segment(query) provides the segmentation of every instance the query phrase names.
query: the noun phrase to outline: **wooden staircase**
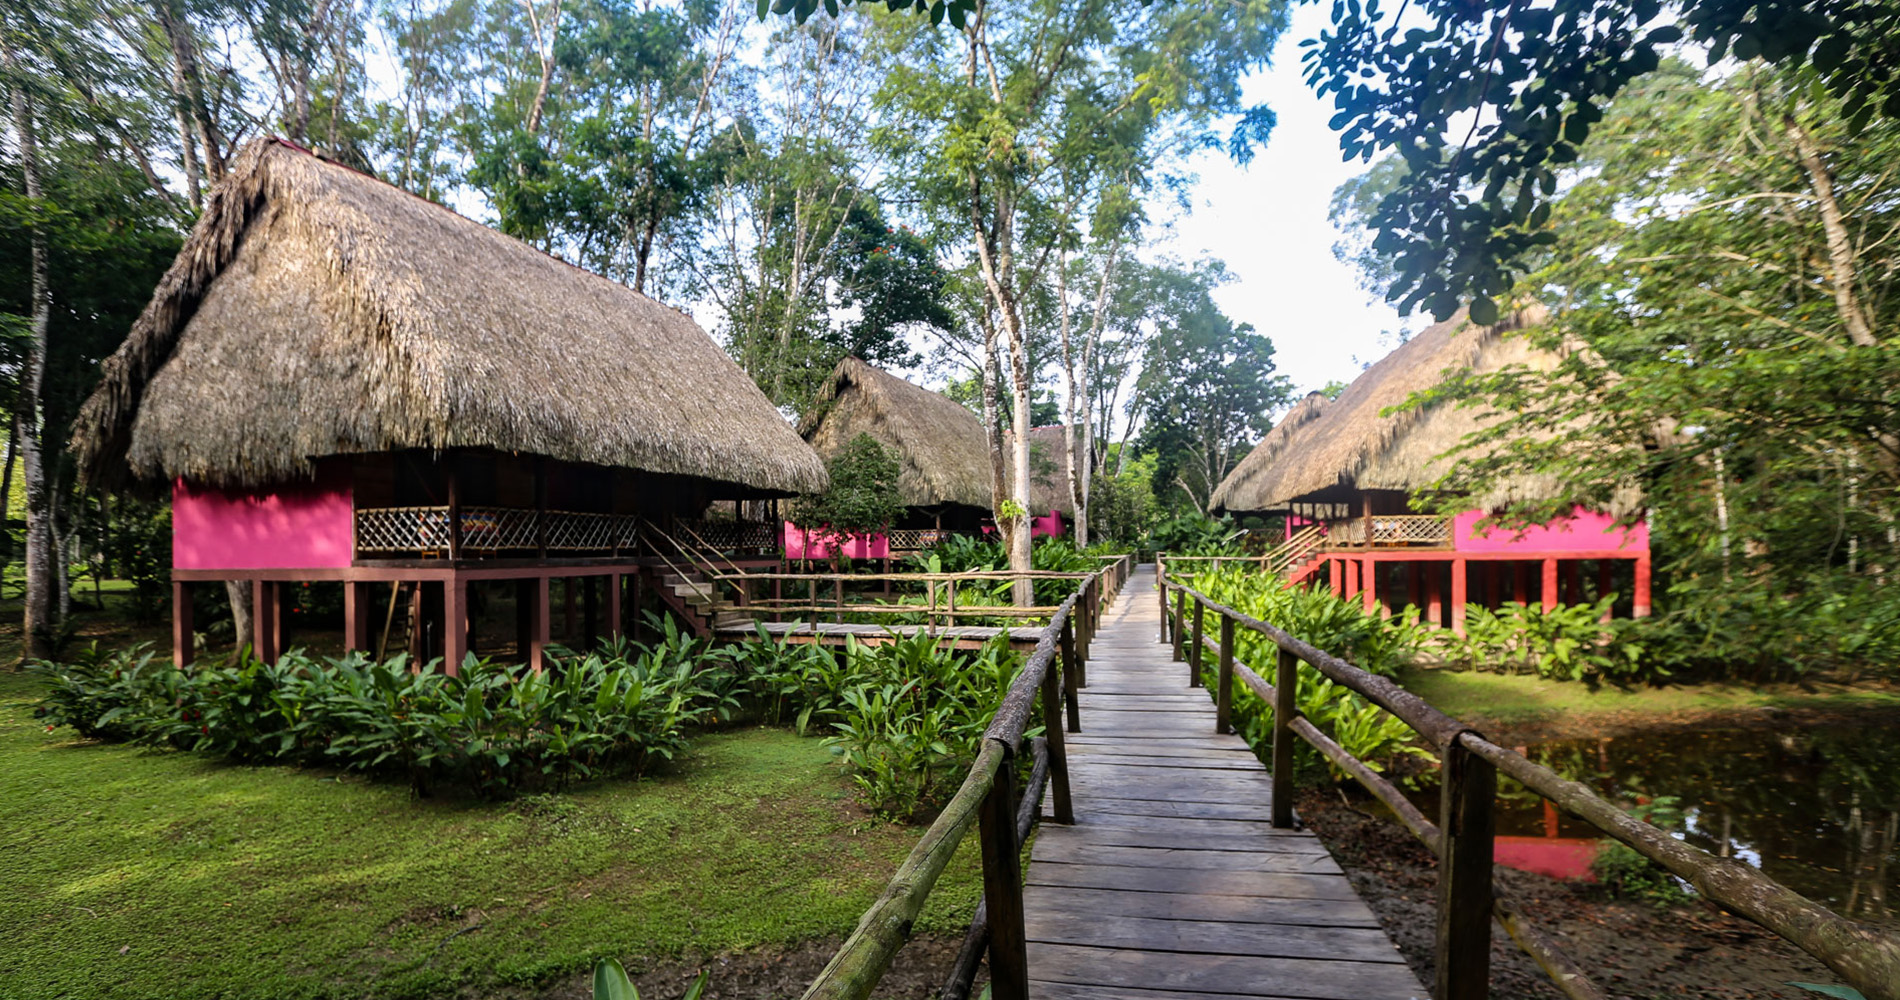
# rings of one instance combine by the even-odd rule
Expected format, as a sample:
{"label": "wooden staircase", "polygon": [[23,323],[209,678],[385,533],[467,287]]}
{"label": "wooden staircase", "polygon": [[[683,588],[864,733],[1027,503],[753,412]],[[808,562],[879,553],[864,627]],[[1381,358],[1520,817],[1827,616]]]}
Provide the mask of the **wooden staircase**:
{"label": "wooden staircase", "polygon": [[1269,572],[1285,576],[1290,584],[1299,584],[1324,562],[1317,556],[1326,539],[1326,533],[1319,524],[1305,526],[1263,557],[1263,566]]}
{"label": "wooden staircase", "polygon": [[697,637],[708,637],[721,627],[749,624],[754,618],[722,594],[721,586],[715,577],[720,556],[688,541],[683,541],[649,526],[648,534],[654,551],[659,554],[663,565],[645,567],[642,572],[664,605],[686,624]]}

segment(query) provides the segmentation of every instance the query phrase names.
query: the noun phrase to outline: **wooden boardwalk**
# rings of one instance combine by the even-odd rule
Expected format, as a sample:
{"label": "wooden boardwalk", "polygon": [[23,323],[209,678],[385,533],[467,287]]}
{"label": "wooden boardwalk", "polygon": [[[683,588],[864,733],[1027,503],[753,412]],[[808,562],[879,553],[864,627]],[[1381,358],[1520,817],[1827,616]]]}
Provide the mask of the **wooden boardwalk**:
{"label": "wooden boardwalk", "polygon": [[1045,822],[1036,834],[1024,897],[1031,995],[1039,1000],[1217,1000],[1230,997],[1335,1000],[1402,1000],[1427,996],[1377,921],[1318,839],[1309,832],[1271,828],[1269,774],[1238,736],[1214,734],[1214,709],[1204,690],[1187,687],[1187,671],[1157,639],[1159,620],[1152,565],[1132,576],[1093,640],[1081,704],[1082,733],[1067,736],[1076,823],[1071,828]]}

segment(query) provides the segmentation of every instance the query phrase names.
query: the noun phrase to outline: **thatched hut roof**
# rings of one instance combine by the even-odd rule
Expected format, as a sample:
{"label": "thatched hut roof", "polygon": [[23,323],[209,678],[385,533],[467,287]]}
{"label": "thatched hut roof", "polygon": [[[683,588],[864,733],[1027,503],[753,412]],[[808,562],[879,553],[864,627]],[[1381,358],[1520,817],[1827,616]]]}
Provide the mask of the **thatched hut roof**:
{"label": "thatched hut roof", "polygon": [[[1446,453],[1496,417],[1482,405],[1441,404],[1386,413],[1459,370],[1495,371],[1514,364],[1548,371],[1559,359],[1511,332],[1544,322],[1545,309],[1530,306],[1489,327],[1469,326],[1462,312],[1419,333],[1366,370],[1332,402],[1314,394],[1295,407],[1223,481],[1212,498],[1213,508],[1238,511],[1282,510],[1291,502],[1337,497],[1341,490],[1388,490],[1409,492],[1427,488],[1450,467]],[[1475,498],[1487,508],[1511,499],[1547,498],[1555,481],[1526,476],[1500,486],[1500,495]]]}
{"label": "thatched hut roof", "polygon": [[797,431],[825,460],[834,457],[862,432],[896,452],[900,462],[899,490],[906,505],[916,507],[959,504],[986,509],[992,507],[990,458],[981,421],[968,408],[941,394],[916,385],[851,356],[839,362]]}
{"label": "thatched hut roof", "polygon": [[121,348],[104,362],[102,383],[78,415],[73,444],[88,482],[107,486],[180,477],[218,485],[249,486],[308,476],[320,456],[417,448],[484,447],[588,463],[707,478],[766,493],[817,491],[827,484],[823,464],[733,361],[686,315],[402,190],[284,143],[265,139],[245,147]]}
{"label": "thatched hut roof", "polygon": [[[1030,515],[1041,516],[1055,510],[1066,517],[1074,517],[1074,503],[1067,477],[1066,455],[1063,437],[1065,431],[1072,435],[1077,448],[1081,447],[1080,425],[1051,425],[1031,429],[1028,434],[1030,451]],[[1006,441],[1013,441],[1013,434],[1006,433]],[[1078,450],[1078,461],[1085,460]]]}

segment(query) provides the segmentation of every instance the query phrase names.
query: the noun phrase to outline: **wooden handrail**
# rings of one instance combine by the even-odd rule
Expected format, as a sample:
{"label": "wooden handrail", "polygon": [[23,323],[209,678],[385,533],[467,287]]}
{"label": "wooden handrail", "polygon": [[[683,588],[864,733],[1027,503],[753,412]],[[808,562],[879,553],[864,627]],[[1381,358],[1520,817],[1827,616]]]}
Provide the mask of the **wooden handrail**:
{"label": "wooden handrail", "polygon": [[[807,1000],[859,1000],[868,997],[884,974],[945,865],[973,823],[979,827],[984,867],[984,898],[944,996],[950,999],[966,995],[979,936],[989,951],[992,996],[998,1000],[1026,1000],[1028,988],[1019,849],[1026,839],[1025,816],[1034,817],[1036,809],[1026,801],[1019,810],[1012,761],[1027,749],[1038,755],[1025,800],[1041,798],[1040,776],[1046,774],[1057,822],[1073,822],[1064,745],[1064,707],[1069,708],[1069,731],[1078,731],[1073,694],[1101,604],[1111,599],[1127,578],[1131,557],[1124,556],[1094,572],[1080,575],[1081,584],[1052,612],[1050,623],[1011,685],[980,741],[979,754],[956,795],[927,831],[857,927],[803,996]],[[1040,697],[1045,744],[1038,751],[1023,738]]]}
{"label": "wooden handrail", "polygon": [[[1293,674],[1285,669],[1273,686],[1240,661],[1231,670],[1253,693],[1278,704],[1273,727],[1300,736],[1390,807],[1404,824],[1440,857],[1440,909],[1437,1000],[1485,997],[1488,984],[1473,973],[1488,967],[1489,922],[1470,919],[1472,910],[1494,915],[1569,997],[1585,1000],[1603,996],[1570,959],[1495,896],[1490,869],[1494,772],[1505,774],[1692,884],[1704,897],[1747,918],[1814,956],[1873,1000],[1900,1000],[1900,939],[1839,916],[1741,862],[1708,854],[1633,816],[1584,786],[1487,740],[1470,727],[1386,679],[1322,651],[1279,628],[1232,609],[1167,576],[1166,563],[1186,558],[1158,556],[1157,585],[1165,620],[1170,589],[1176,593],[1176,620],[1163,624],[1179,650],[1187,600],[1273,642],[1284,660],[1307,663],[1330,679],[1393,714],[1430,742],[1446,762],[1440,823],[1434,826],[1388,781],[1348,753],[1289,706]],[[1286,787],[1276,766],[1274,789],[1276,801]]]}

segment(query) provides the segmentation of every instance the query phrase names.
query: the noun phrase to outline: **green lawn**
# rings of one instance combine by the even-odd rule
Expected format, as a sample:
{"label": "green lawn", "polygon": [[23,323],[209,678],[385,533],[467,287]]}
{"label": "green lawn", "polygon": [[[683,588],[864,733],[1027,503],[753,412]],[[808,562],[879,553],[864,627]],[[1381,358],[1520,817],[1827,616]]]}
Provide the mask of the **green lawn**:
{"label": "green lawn", "polygon": [[[692,954],[789,944],[849,932],[919,832],[866,819],[821,744],[777,730],[751,729],[700,737],[672,774],[636,782],[602,782],[562,795],[505,803],[414,801],[404,786],[273,767],[237,767],[190,755],[76,741],[70,731],[48,732],[30,717],[38,679],[0,674],[0,996],[132,998],[436,997],[550,982],[612,954],[634,965]],[[981,884],[972,837],[934,895],[919,929],[951,931],[967,921]]]}

